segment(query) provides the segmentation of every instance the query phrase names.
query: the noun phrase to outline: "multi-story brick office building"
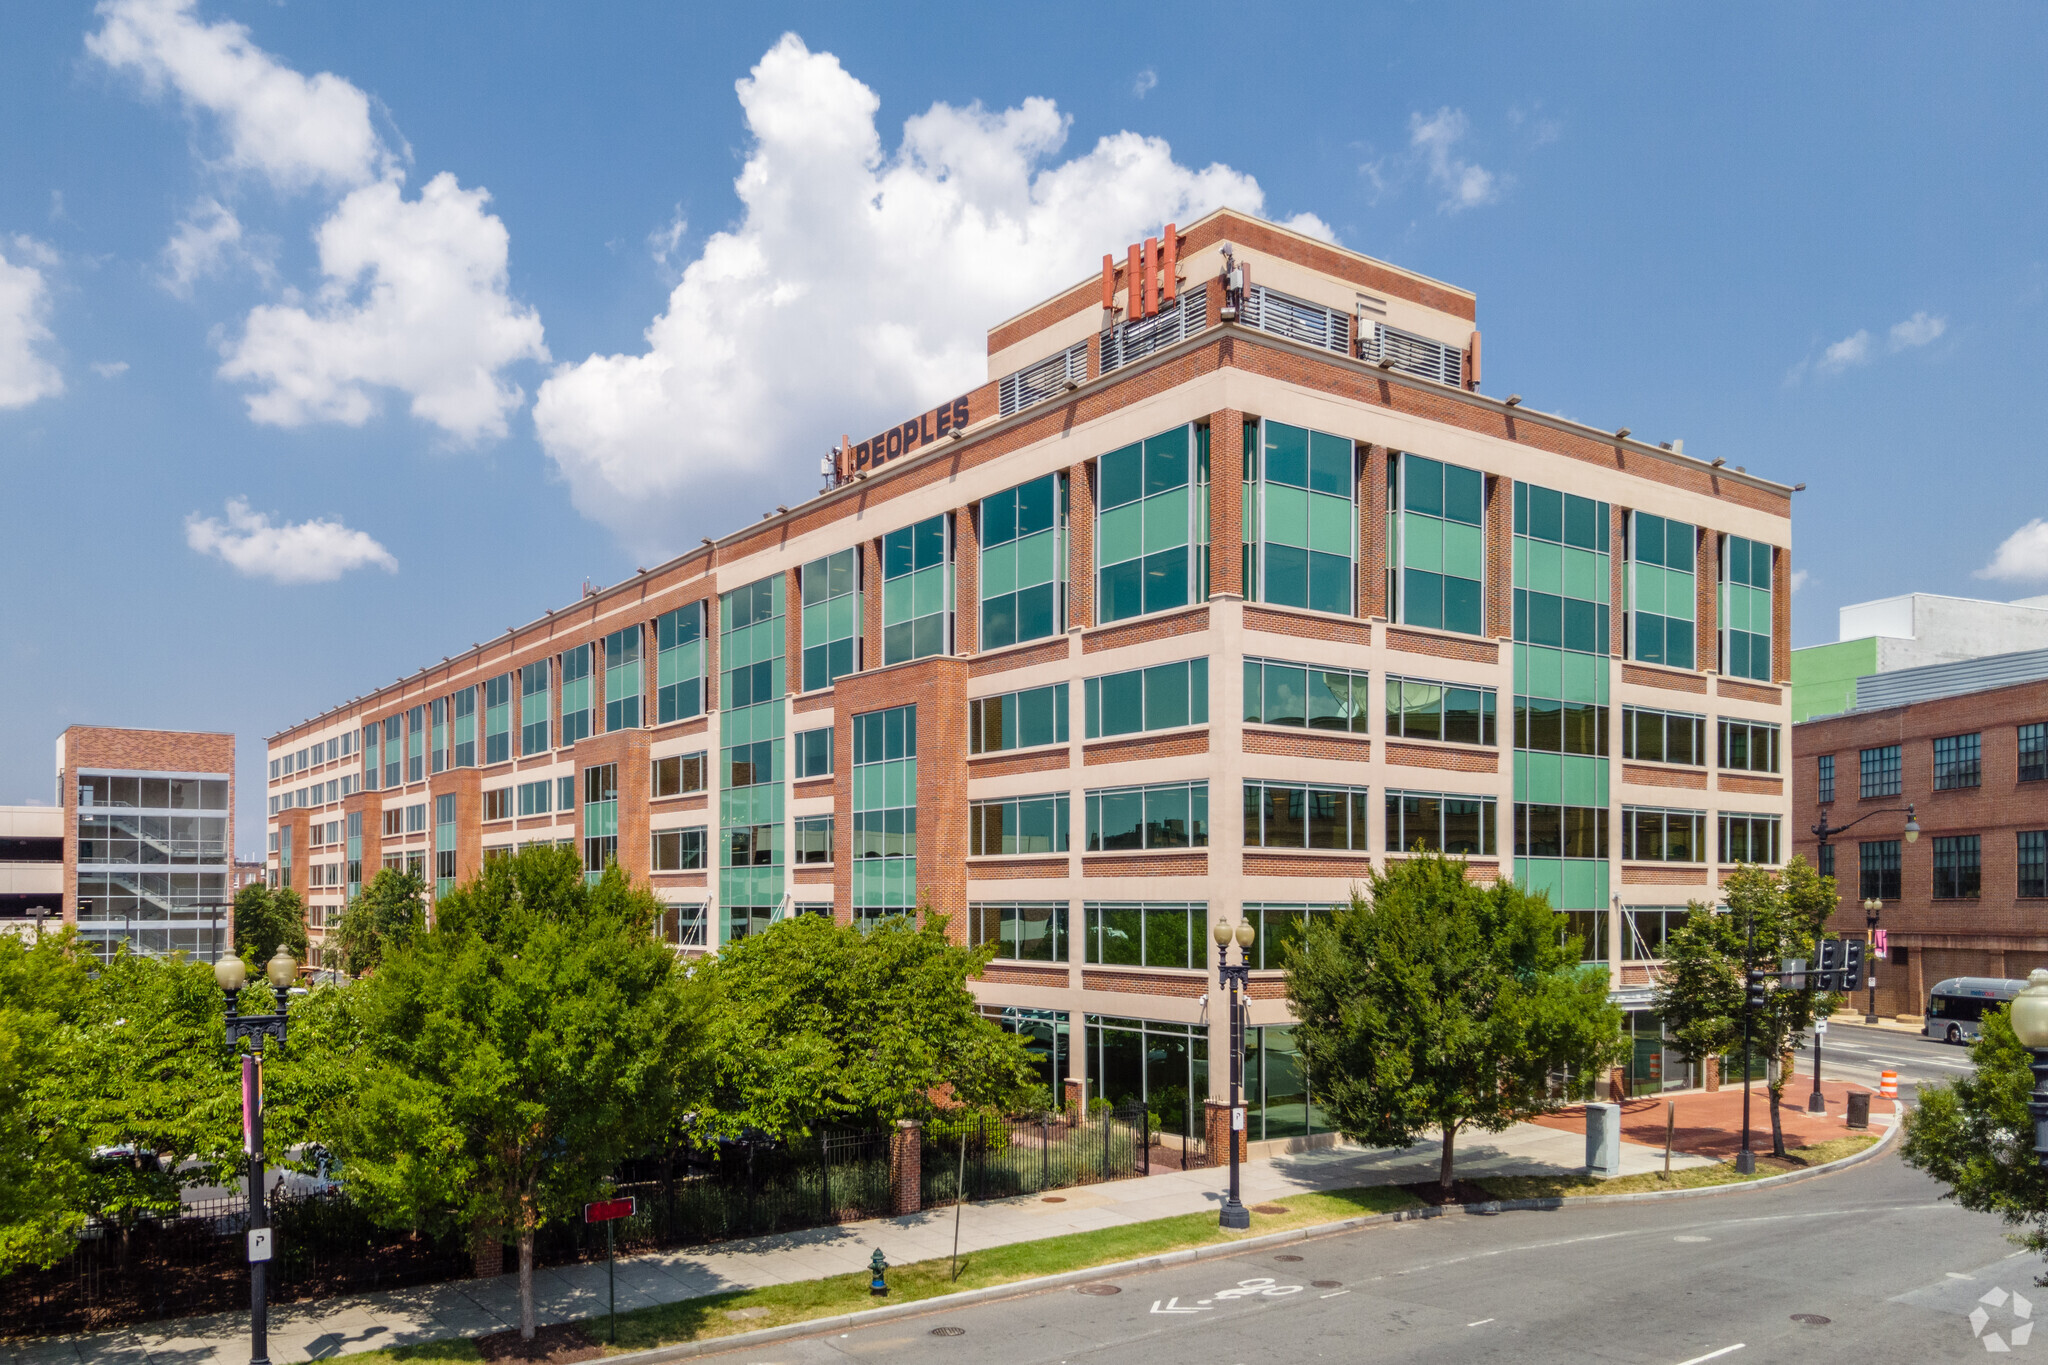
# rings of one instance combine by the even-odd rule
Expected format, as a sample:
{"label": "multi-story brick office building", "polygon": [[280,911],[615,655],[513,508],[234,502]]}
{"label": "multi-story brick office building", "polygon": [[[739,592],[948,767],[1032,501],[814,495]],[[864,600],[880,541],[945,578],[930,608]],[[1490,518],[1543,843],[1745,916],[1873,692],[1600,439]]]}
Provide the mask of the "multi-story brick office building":
{"label": "multi-story brick office building", "polygon": [[977,989],[989,1008],[1035,1036],[1050,1079],[1120,1098],[1142,1092],[1173,1126],[1199,1133],[1201,1099],[1221,1093],[1210,923],[1256,920],[1252,1137],[1294,1136],[1311,1124],[1276,967],[1282,942],[1368,871],[1416,844],[1464,853],[1477,877],[1520,876],[1578,916],[1591,955],[1640,1003],[1664,925],[1691,898],[1710,898],[1727,862],[1780,855],[1791,489],[1742,472],[1481,395],[1473,295],[1226,210],[1131,249],[1092,279],[990,330],[988,383],[833,454],[829,490],[276,736],[270,743],[273,865],[328,922],[379,863],[409,863],[442,888],[524,842],[574,842],[594,868],[613,856],[674,906],[666,931],[685,945],[713,946],[762,929],[782,909],[860,920],[925,905],[950,915],[954,933],[1002,947]]}
{"label": "multi-story brick office building", "polygon": [[[1866,929],[1865,898],[1878,898],[1886,949],[1877,967],[1876,1007],[1883,1014],[1920,1016],[1932,986],[1952,976],[2025,977],[2034,966],[2048,965],[2048,650],[2035,650],[1864,676],[1855,680],[1856,709],[1794,727],[1796,849],[1837,877],[1842,904],[1831,927],[1857,935]],[[1869,817],[1820,853],[1810,829],[1825,814],[1832,827]],[[1916,842],[1903,839],[1905,816],[1894,811],[1911,803],[1922,832]]]}
{"label": "multi-story brick office building", "polygon": [[158,954],[180,951],[208,959],[231,939],[229,875],[233,851],[234,736],[221,734],[72,726],[55,745],[56,792],[61,814],[62,917],[76,926],[82,942],[104,957],[125,946],[131,951]]}

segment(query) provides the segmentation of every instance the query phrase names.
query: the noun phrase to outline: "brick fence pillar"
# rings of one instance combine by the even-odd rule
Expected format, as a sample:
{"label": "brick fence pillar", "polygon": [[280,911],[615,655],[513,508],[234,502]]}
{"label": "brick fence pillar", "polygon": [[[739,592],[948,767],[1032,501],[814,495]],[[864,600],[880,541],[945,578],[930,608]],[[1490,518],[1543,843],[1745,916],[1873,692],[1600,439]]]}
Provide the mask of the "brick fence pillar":
{"label": "brick fence pillar", "polygon": [[[1208,1164],[1212,1167],[1228,1166],[1230,1154],[1230,1121],[1231,1107],[1226,1101],[1208,1100],[1205,1104],[1205,1138]],[[1241,1162],[1248,1159],[1248,1147],[1245,1130],[1240,1130],[1237,1135],[1239,1143],[1238,1155]]]}
{"label": "brick fence pillar", "polygon": [[1718,1091],[1721,1087],[1720,1058],[1710,1056],[1703,1062],[1703,1088],[1708,1091]]}
{"label": "brick fence pillar", "polygon": [[899,1215],[919,1212],[921,1208],[921,1123],[913,1120],[899,1120],[890,1135],[890,1160],[893,1213]]}
{"label": "brick fence pillar", "polygon": [[473,1274],[475,1278],[482,1279],[500,1277],[504,1272],[504,1244],[497,1236],[489,1232],[480,1232],[474,1247]]}
{"label": "brick fence pillar", "polygon": [[1064,1107],[1067,1113],[1076,1120],[1086,1118],[1086,1083],[1084,1079],[1069,1077],[1064,1080]]}

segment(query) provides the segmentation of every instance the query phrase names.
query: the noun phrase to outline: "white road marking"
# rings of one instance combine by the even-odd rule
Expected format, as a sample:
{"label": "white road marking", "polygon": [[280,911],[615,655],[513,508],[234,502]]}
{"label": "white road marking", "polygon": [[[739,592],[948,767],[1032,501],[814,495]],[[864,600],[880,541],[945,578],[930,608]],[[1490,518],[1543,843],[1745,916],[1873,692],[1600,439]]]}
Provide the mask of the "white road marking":
{"label": "white road marking", "polygon": [[1204,1307],[1190,1306],[1179,1306],[1177,1296],[1164,1301],[1163,1307],[1161,1301],[1155,1301],[1150,1310],[1150,1314],[1192,1314],[1210,1310]]}
{"label": "white road marking", "polygon": [[1969,1280],[1975,1278],[1969,1275],[1956,1272],[1946,1272],[1946,1276],[1952,1279]]}
{"label": "white road marking", "polygon": [[1344,1295],[1353,1292],[1347,1289],[1335,1291],[1321,1295],[1320,1298],[1325,1299]]}
{"label": "white road marking", "polygon": [[1700,1365],[1704,1362],[1715,1359],[1745,1348],[1745,1344],[1737,1343],[1680,1363],[1680,1365]]}
{"label": "white road marking", "polygon": [[1497,1320],[1491,1317],[1473,1322],[1467,1324],[1468,1328],[1486,1324]]}

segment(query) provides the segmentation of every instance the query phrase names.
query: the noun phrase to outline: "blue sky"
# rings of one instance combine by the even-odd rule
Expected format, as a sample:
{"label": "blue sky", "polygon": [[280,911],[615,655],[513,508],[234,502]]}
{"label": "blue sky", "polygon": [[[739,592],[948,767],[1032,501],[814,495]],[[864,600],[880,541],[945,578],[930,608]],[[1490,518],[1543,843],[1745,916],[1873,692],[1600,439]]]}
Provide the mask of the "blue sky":
{"label": "blue sky", "polygon": [[[431,660],[811,491],[826,446],[956,391],[978,377],[984,328],[1160,223],[1230,201],[1478,292],[1488,390],[1808,486],[1798,503],[1796,641],[1830,640],[1838,604],[1914,589],[2009,598],[2048,591],[2040,426],[2024,402],[2048,358],[2043,149],[2048,13],[2037,6],[1630,6],[1039,7],[1022,14],[979,7],[435,5],[125,1],[11,6],[0,25],[0,530],[9,582],[0,616],[10,726],[0,736],[0,802],[48,798],[53,737],[70,722],[235,730],[246,797],[259,796],[263,735]],[[255,848],[260,802],[244,801],[243,848]]]}

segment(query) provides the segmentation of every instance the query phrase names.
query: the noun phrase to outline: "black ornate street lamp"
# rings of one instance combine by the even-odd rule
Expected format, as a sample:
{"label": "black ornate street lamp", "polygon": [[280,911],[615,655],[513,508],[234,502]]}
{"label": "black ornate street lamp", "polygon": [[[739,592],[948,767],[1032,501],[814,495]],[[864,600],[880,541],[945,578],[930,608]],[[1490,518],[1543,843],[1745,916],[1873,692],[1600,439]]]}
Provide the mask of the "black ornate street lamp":
{"label": "black ornate street lamp", "polygon": [[2008,1019],[2019,1042],[2030,1050],[2035,1086],[2030,1097],[2029,1109],[2034,1125],[2033,1151],[2038,1166],[2048,1171],[2048,969],[2036,968],[2029,973],[2028,984],[2008,1006]]}
{"label": "black ornate street lamp", "polygon": [[[1908,816],[1903,832],[1906,843],[1916,842],[1921,832],[1913,802],[1899,808],[1883,808],[1871,811],[1844,825],[1834,826],[1829,825],[1829,812],[1823,809],[1819,823],[1809,826],[1821,849],[1825,849],[1833,836],[1843,833],[1877,814],[1904,813]],[[1866,928],[1865,967],[1868,982],[1864,1024],[1878,1023],[1874,1001],[1874,982],[1876,959],[1875,933],[1882,904],[1876,897],[1865,898]]]}
{"label": "black ornate street lamp", "polygon": [[251,1051],[241,1053],[245,1154],[248,1159],[249,1230],[248,1238],[251,1296],[251,1365],[270,1365],[267,1349],[267,1266],[274,1249],[270,1234],[264,1186],[266,1180],[263,1139],[262,1068],[264,1038],[274,1038],[280,1046],[286,1041],[288,990],[297,973],[297,964],[281,944],[265,970],[276,1000],[275,1013],[248,1016],[238,1012],[238,996],[247,979],[247,968],[239,957],[223,956],[214,965],[214,976],[225,997],[225,1031],[228,1044],[237,1049],[244,1038],[251,1042]]}
{"label": "black ornate street lamp", "polygon": [[[1211,933],[1219,949],[1219,980],[1229,1002],[1230,1106],[1226,1137],[1230,1151],[1230,1171],[1228,1197],[1220,1212],[1219,1225],[1225,1229],[1243,1230],[1250,1227],[1249,1211],[1240,1201],[1240,1153],[1245,1126],[1243,1100],[1244,1014],[1248,1007],[1249,967],[1244,958],[1256,937],[1256,927],[1248,920],[1241,919],[1234,925],[1219,916]],[[1229,944],[1234,941],[1239,945],[1239,961],[1234,966],[1227,961]]]}

